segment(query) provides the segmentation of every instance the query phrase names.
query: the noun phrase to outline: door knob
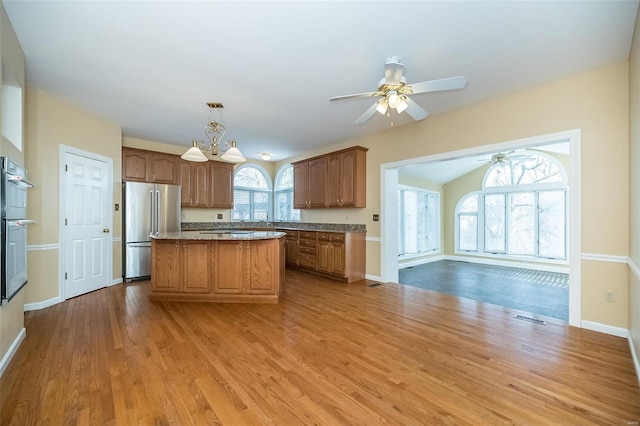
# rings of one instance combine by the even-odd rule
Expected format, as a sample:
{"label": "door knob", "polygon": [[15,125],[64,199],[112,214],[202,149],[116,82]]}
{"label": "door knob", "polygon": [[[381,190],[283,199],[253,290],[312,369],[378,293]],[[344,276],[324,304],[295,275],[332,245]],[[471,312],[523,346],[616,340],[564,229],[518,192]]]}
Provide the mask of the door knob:
{"label": "door knob", "polygon": [[108,233],[110,232],[109,228],[104,228],[102,232],[104,233]]}

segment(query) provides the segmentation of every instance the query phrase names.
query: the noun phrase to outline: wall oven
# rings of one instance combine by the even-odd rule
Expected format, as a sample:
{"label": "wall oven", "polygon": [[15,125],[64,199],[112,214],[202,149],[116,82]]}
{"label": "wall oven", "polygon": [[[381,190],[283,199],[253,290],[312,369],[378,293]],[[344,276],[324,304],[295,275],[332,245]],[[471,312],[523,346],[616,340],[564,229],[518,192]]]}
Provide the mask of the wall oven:
{"label": "wall oven", "polygon": [[2,167],[0,179],[0,213],[2,220],[2,225],[0,229],[0,256],[2,260],[0,275],[1,291],[0,304],[7,302],[27,284],[27,226],[36,222],[26,218],[27,198],[27,189],[35,186],[27,180],[27,173],[25,169],[6,157],[0,157],[0,163]]}

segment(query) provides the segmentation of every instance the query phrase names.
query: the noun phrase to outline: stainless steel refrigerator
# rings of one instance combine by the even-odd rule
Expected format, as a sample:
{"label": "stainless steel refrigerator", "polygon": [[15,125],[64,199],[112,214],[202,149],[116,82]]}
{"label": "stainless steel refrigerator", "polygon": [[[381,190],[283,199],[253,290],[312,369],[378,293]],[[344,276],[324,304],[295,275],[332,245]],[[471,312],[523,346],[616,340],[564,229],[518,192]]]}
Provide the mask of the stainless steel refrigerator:
{"label": "stainless steel refrigerator", "polygon": [[128,281],[136,279],[149,277],[151,272],[151,243],[150,234],[180,231],[181,221],[181,186],[172,185],[130,182],[125,182],[123,186],[124,213],[123,218],[124,239],[123,244],[123,271],[124,279]]}

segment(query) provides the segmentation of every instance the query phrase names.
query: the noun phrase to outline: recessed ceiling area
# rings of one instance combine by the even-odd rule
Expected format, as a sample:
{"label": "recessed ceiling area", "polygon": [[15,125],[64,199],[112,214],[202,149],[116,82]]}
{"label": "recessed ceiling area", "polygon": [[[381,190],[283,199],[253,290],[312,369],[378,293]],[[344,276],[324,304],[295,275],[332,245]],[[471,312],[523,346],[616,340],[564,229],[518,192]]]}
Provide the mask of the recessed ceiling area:
{"label": "recessed ceiling area", "polygon": [[[224,117],[228,139],[235,139],[246,157],[256,159],[268,151],[273,162],[340,142],[389,129],[391,119],[378,114],[362,126],[353,123],[371,104],[371,98],[329,103],[330,97],[375,90],[384,73],[385,58],[397,55],[405,65],[407,80],[412,83],[461,75],[469,84],[461,90],[413,95],[412,99],[429,113],[430,117],[628,59],[638,1],[463,2],[449,1],[407,2],[336,2],[70,1],[3,1],[26,57],[28,85],[46,91],[122,126],[123,135],[187,147],[193,139],[201,138],[208,113],[207,102],[214,101],[225,104]],[[396,126],[411,125],[415,122],[402,114],[394,119]]]}

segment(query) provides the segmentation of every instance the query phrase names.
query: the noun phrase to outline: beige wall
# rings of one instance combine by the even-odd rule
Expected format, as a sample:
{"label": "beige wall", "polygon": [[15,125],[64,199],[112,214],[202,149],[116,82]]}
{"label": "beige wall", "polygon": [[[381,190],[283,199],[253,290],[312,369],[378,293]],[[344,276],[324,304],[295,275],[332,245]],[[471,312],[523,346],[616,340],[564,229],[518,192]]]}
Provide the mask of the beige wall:
{"label": "beige wall", "polygon": [[635,349],[636,354],[640,355],[640,277],[636,274],[640,274],[640,225],[640,13],[636,20],[635,31],[630,54],[629,77],[629,112],[630,124],[629,128],[630,146],[630,186],[629,190],[630,206],[630,232],[629,251],[630,263],[636,267],[629,271],[629,322],[628,327]]}
{"label": "beige wall", "polygon": [[[59,233],[59,207],[60,187],[59,176],[60,146],[64,145],[113,159],[113,202],[121,205],[121,128],[116,124],[104,120],[61,99],[38,89],[27,88],[26,105],[26,119],[27,125],[25,150],[26,166],[36,187],[30,191],[28,213],[38,223],[29,229],[29,245],[38,249],[29,251],[29,284],[26,288],[26,303],[42,302],[59,296],[59,247],[61,243]],[[122,277],[120,241],[115,240],[113,244],[113,267],[111,280],[116,280]],[[121,214],[113,212],[113,238],[121,238]]]}
{"label": "beige wall", "polygon": [[[17,83],[24,89],[26,87],[25,64],[25,57],[5,10],[4,4],[0,8],[0,54],[3,66],[10,69]],[[25,290],[23,289],[9,302],[0,306],[0,360],[2,360],[18,336],[24,325],[23,307],[25,302]],[[0,137],[0,155],[9,157],[20,164],[24,164],[24,152],[18,150],[8,141],[4,137]],[[2,115],[0,110],[0,129],[2,125],[1,121]],[[23,104],[24,106],[24,91],[23,89]],[[0,67],[0,74],[3,68]],[[0,109],[2,105],[0,101]]]}

